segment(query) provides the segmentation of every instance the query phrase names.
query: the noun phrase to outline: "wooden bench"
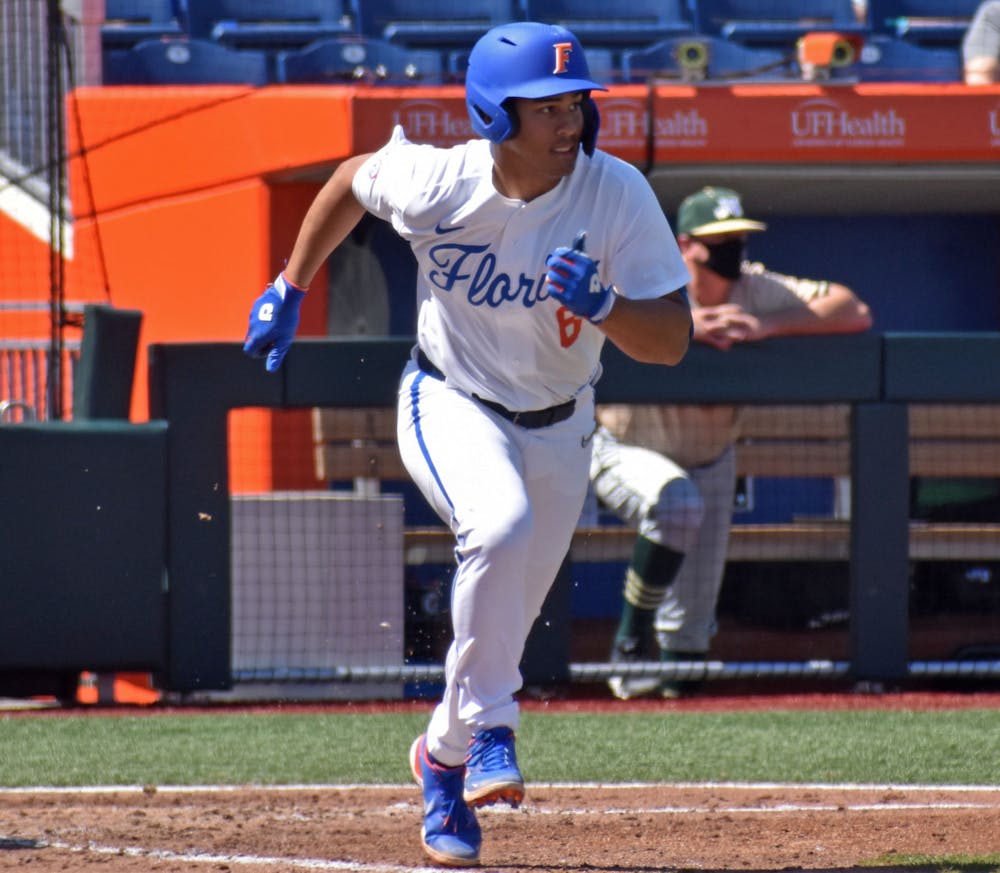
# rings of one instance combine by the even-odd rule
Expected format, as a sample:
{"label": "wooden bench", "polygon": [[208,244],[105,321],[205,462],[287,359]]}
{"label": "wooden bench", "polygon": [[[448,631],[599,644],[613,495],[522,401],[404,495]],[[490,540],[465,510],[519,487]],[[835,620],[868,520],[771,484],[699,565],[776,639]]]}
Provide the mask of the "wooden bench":
{"label": "wooden bench", "polygon": [[[850,408],[846,403],[815,405],[767,405],[747,407],[737,448],[737,471],[740,476],[768,478],[849,476],[851,463]],[[909,412],[911,475],[925,477],[1000,477],[1000,405],[912,405]],[[409,480],[395,444],[395,408],[351,408],[318,408],[313,411],[316,476],[323,481],[352,481],[360,493],[375,493],[384,481]],[[780,524],[733,524],[728,557],[729,561],[848,560],[850,553],[850,522],[834,520],[804,520]],[[1000,560],[1000,520],[995,524],[910,522],[910,557],[915,560]],[[634,543],[634,531],[625,527],[578,528],[571,543],[570,558],[577,562],[627,561]],[[453,558],[454,541],[447,528],[408,528],[403,536],[407,563],[446,563]]]}
{"label": "wooden bench", "polygon": [[[737,464],[740,475],[765,477],[824,476],[836,477],[850,475],[850,407],[844,404],[822,405],[779,405],[746,407],[741,436],[737,446]],[[1000,477],[1000,406],[980,404],[913,404],[909,411],[910,449],[910,471],[912,476],[933,477]]]}

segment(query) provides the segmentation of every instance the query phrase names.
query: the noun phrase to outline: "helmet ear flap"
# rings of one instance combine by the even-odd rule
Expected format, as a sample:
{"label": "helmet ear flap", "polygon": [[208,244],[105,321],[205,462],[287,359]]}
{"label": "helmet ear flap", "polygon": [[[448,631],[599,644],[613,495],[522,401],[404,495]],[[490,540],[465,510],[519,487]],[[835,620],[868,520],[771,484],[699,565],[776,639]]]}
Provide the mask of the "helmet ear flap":
{"label": "helmet ear flap", "polygon": [[581,139],[581,143],[584,153],[589,157],[593,155],[600,127],[600,117],[597,105],[589,93],[582,100],[581,106],[584,122]]}
{"label": "helmet ear flap", "polygon": [[492,142],[497,143],[509,138],[513,135],[512,127],[516,127],[516,116],[512,116],[512,104],[509,98],[498,105],[470,81],[466,83],[466,99],[471,125],[476,133]]}
{"label": "helmet ear flap", "polygon": [[501,108],[507,119],[509,132],[504,137],[504,139],[511,139],[517,136],[519,129],[519,120],[513,98],[508,98],[501,103]]}

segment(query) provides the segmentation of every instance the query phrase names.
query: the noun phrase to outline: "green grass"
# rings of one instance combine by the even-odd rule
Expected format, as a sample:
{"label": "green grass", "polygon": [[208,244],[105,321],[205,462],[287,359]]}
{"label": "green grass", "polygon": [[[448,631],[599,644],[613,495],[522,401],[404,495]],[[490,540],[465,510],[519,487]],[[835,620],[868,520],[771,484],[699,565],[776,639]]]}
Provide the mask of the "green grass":
{"label": "green grass", "polygon": [[1000,853],[978,856],[959,855],[947,856],[936,856],[894,853],[890,853],[863,863],[858,866],[877,868],[886,867],[912,867],[937,873],[996,873],[1000,868]]}
{"label": "green grass", "polygon": [[[519,759],[529,781],[541,782],[745,781],[1000,785],[1000,734],[996,710],[918,711],[567,714],[525,712],[519,732]],[[403,783],[409,778],[405,759],[410,740],[426,726],[426,714],[219,713],[0,718],[0,786],[182,784]]]}

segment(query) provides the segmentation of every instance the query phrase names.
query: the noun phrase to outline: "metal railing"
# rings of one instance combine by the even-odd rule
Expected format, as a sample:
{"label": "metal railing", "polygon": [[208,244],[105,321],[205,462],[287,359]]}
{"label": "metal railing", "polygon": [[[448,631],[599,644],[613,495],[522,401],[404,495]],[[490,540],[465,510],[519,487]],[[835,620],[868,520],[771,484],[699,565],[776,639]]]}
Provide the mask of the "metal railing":
{"label": "metal railing", "polygon": [[[51,338],[0,337],[0,424],[28,421],[43,421],[59,417],[53,414],[50,379],[53,351]],[[61,375],[62,409],[69,415],[72,407],[73,378],[80,354],[81,339],[65,339],[61,344]],[[37,301],[0,301],[0,317],[37,313],[49,313],[49,303]],[[65,308],[71,315],[80,316],[84,310],[82,304],[68,304]]]}

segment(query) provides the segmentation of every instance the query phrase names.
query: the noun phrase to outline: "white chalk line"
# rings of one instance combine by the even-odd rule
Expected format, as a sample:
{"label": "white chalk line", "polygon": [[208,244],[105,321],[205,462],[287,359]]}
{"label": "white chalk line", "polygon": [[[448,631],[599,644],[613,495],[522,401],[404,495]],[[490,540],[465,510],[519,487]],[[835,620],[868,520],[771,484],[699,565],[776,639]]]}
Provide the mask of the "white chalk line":
{"label": "white chalk line", "polygon": [[[592,782],[528,783],[528,790],[590,790],[599,791],[636,789],[761,790],[802,790],[844,792],[880,791],[887,792],[993,793],[1000,794],[1000,784],[850,783],[748,782],[723,781],[688,782]],[[23,794],[41,795],[48,794],[171,793],[182,794],[245,792],[352,792],[360,790],[413,791],[417,789],[412,782],[394,784],[358,783],[227,784],[183,785],[144,785],[140,784],[81,786],[32,786],[0,787],[0,796]]]}
{"label": "white chalk line", "polygon": [[440,873],[440,868],[414,866],[361,863],[321,859],[250,855],[216,854],[196,852],[185,853],[168,850],[148,849],[136,847],[119,847],[93,844],[79,845],[55,842],[47,842],[43,846],[74,852],[103,855],[136,857],[164,861],[241,866],[277,866],[290,869],[333,871],[355,871],[359,873]]}

